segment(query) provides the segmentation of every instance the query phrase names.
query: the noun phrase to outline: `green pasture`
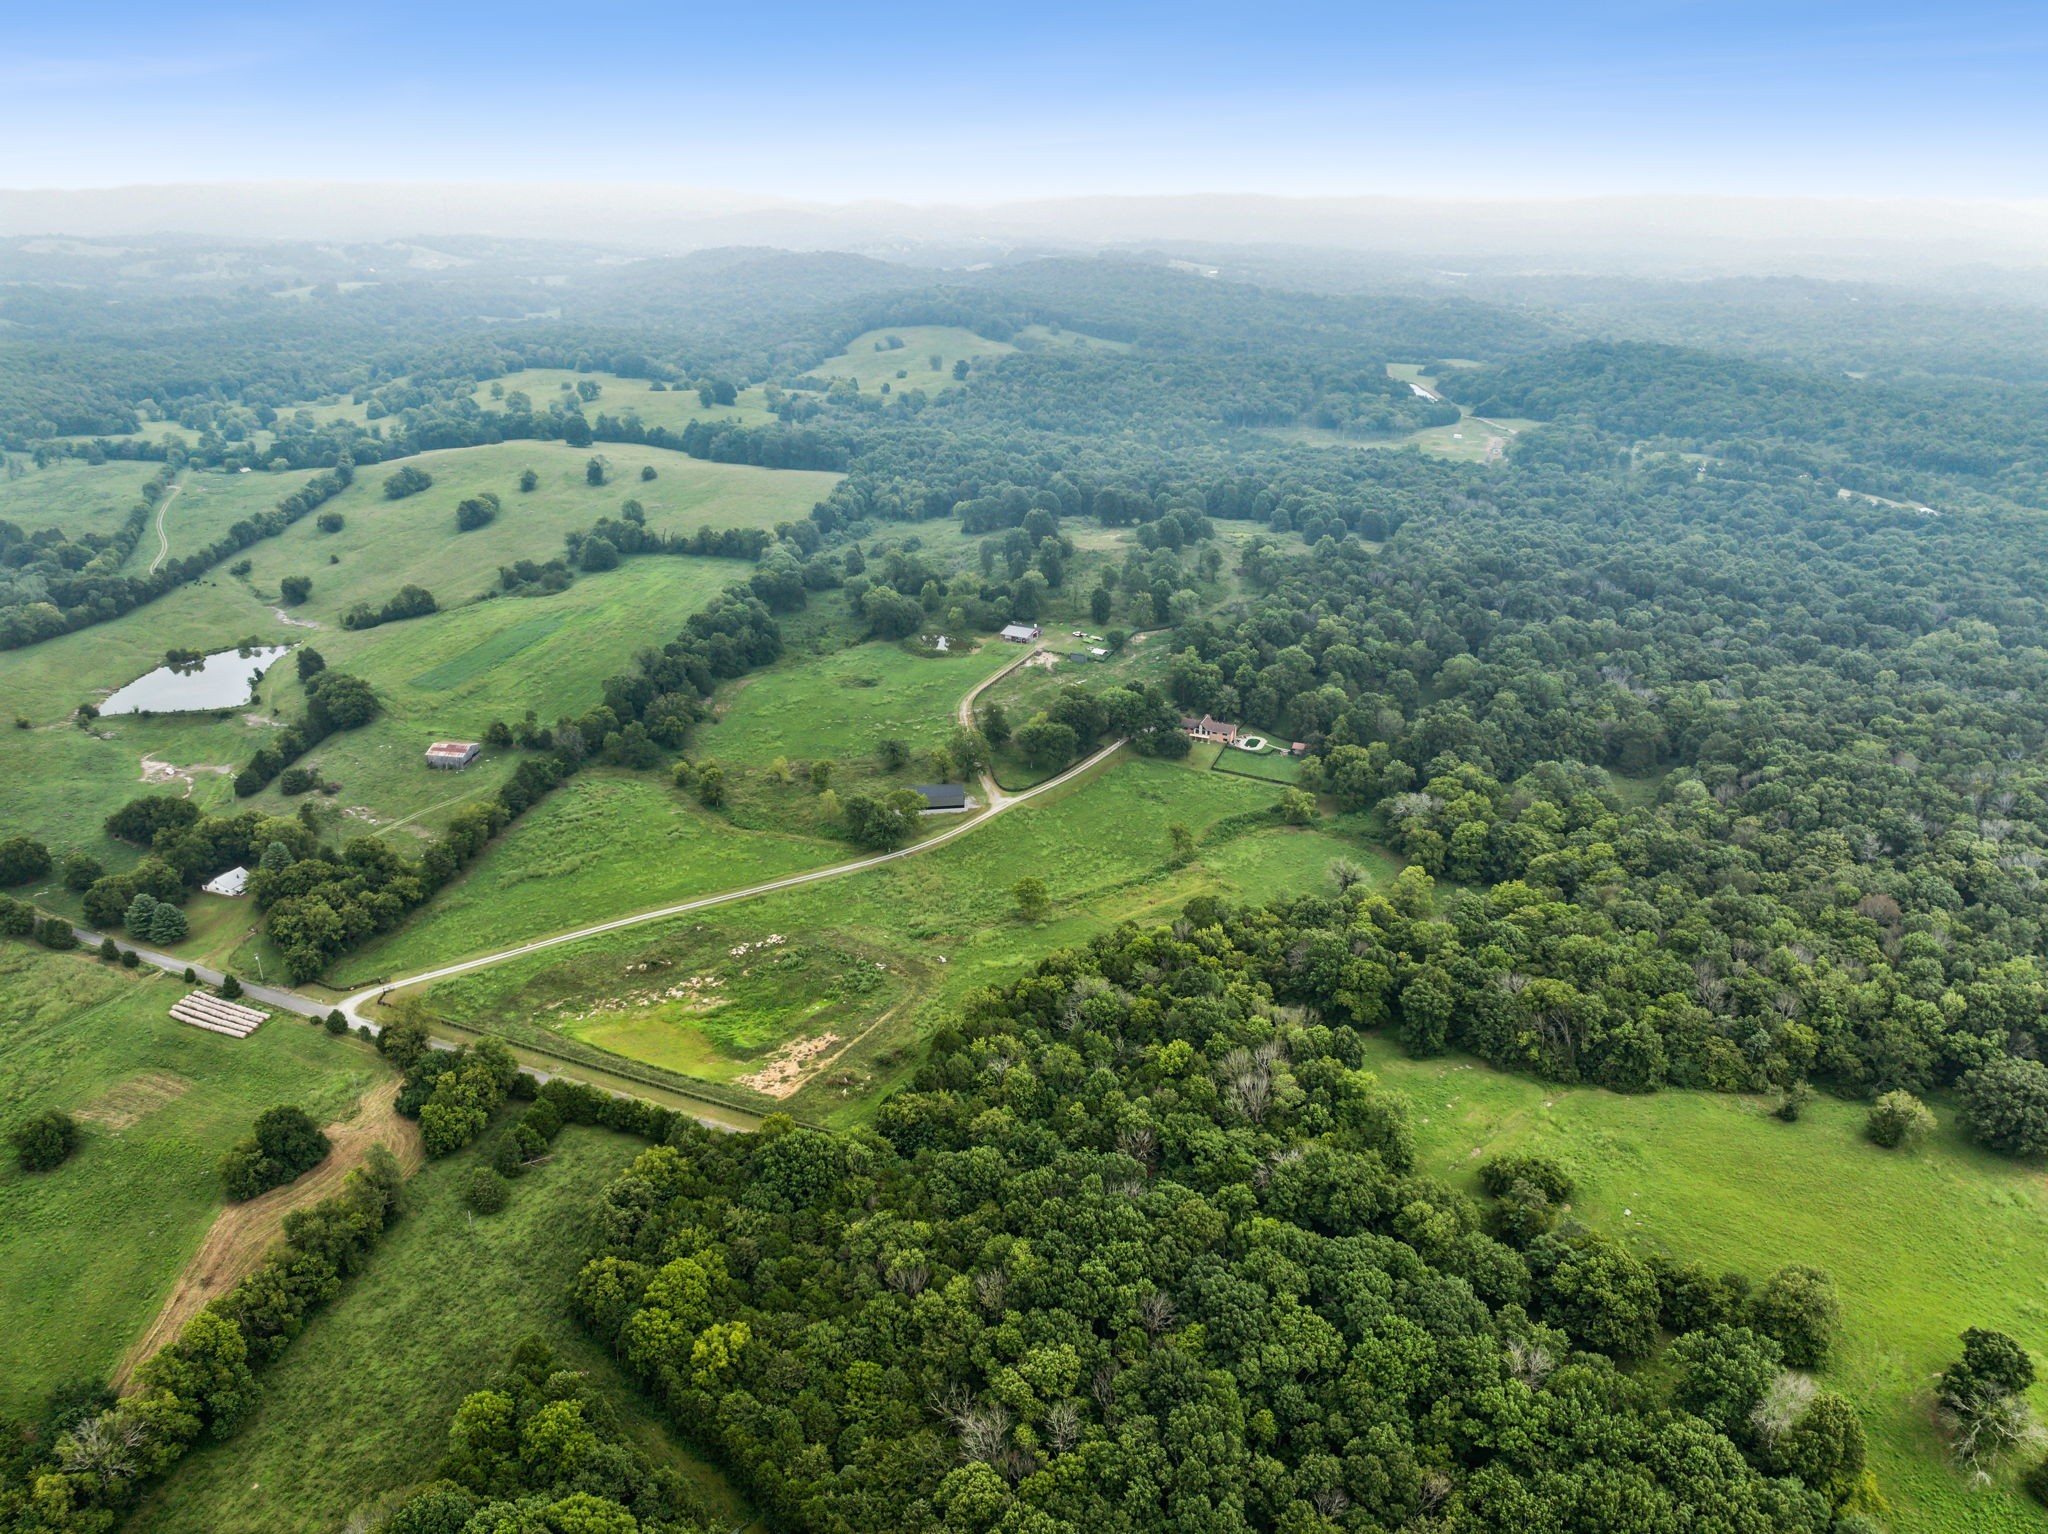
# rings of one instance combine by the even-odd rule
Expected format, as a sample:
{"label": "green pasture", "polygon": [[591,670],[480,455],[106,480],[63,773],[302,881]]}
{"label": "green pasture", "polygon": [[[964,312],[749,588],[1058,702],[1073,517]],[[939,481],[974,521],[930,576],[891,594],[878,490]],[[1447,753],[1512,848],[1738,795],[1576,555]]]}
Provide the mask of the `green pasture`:
{"label": "green pasture", "polygon": [[160,468],[160,464],[114,461],[96,465],[67,458],[38,469],[29,458],[0,455],[0,521],[11,522],[27,532],[56,527],[72,538],[88,534],[112,535],[120,530],[145,485]]}
{"label": "green pasture", "polygon": [[[417,455],[402,461],[433,476],[432,488],[396,501],[384,499],[382,485],[397,464],[364,466],[352,486],[320,509],[344,516],[344,529],[329,535],[317,531],[317,512],[247,552],[253,566],[248,585],[267,602],[276,600],[281,578],[300,574],[312,578],[311,596],[291,617],[329,627],[357,600],[379,605],[405,584],[432,590],[443,609],[459,606],[498,586],[498,567],[523,558],[539,562],[563,556],[565,533],[586,530],[601,516],[617,516],[628,498],[642,503],[650,529],[685,532],[701,526],[773,527],[777,522],[803,519],[837,481],[837,475],[707,463],[667,450],[601,445],[585,450],[559,443],[515,442]],[[460,501],[486,491],[497,493],[503,506],[496,520],[481,529],[457,532],[454,511]],[[609,480],[599,487],[587,484],[586,467],[593,454],[610,460]],[[534,492],[518,490],[519,475],[530,467],[541,477]],[[652,465],[659,478],[641,482],[640,468]],[[670,638],[686,612],[660,637]]]}
{"label": "green pasture", "polygon": [[[896,393],[921,388],[931,395],[956,384],[951,372],[956,362],[965,358],[971,364],[1012,354],[1017,348],[1008,343],[990,340],[964,328],[952,326],[898,326],[868,331],[850,341],[845,351],[804,370],[805,376],[828,380],[853,378],[864,393],[877,391],[886,381]],[[904,344],[900,349],[887,349],[888,338],[900,338]],[[930,359],[937,353],[941,364],[934,370]]]}
{"label": "green pasture", "polygon": [[[1578,1182],[1575,1211],[1603,1232],[1758,1279],[1785,1262],[1810,1263],[1830,1271],[1843,1292],[1844,1329],[1833,1359],[1819,1377],[1861,1407],[1879,1485],[1895,1507],[1884,1523],[1895,1534],[2040,1530],[2042,1515],[2009,1482],[1978,1490],[1945,1466],[1932,1417],[1932,1377],[1959,1352],[1958,1333],[1971,1324],[2003,1329],[2041,1353],[2048,1314],[2048,1191],[2039,1168],[1984,1153],[1961,1138],[1948,1104],[1935,1102],[1942,1127],[1918,1152],[1884,1151],[1861,1137],[1866,1107],[1821,1097],[1795,1125],[1773,1120],[1767,1100],[1673,1090],[1637,1097],[1531,1081],[1458,1057],[1411,1062],[1386,1043],[1374,1043],[1371,1063],[1384,1082],[1410,1096],[1425,1166],[1476,1193],[1472,1169],[1481,1158],[1509,1148],[1539,1151],[1564,1163]],[[2038,1386],[2036,1408],[2048,1408],[2048,1386]]]}
{"label": "green pasture", "polygon": [[[516,724],[530,707],[545,722],[584,712],[602,701],[602,682],[630,670],[635,653],[665,643],[723,587],[746,576],[749,567],[732,561],[652,556],[633,559],[613,571],[584,575],[565,592],[528,598],[502,597],[453,611],[354,632],[334,629],[307,636],[331,666],[371,680],[382,706],[379,716],[362,729],[332,735],[304,758],[342,788],[331,800],[316,794],[313,802],[337,808],[355,822],[354,830],[437,832],[463,804],[495,790],[517,766],[519,750],[488,748],[476,763],[461,772],[437,772],[424,761],[425,747],[436,739],[480,740],[493,719]],[[275,668],[265,691],[268,706],[284,719],[302,718],[305,706],[294,663]],[[275,783],[245,803],[272,813],[291,813],[297,805]]]}
{"label": "green pasture", "polygon": [[644,1148],[643,1142],[589,1127],[565,1128],[545,1161],[515,1182],[507,1210],[490,1217],[472,1216],[460,1197],[461,1182],[506,1129],[503,1121],[477,1148],[426,1167],[406,1184],[407,1210],[367,1263],[262,1377],[259,1404],[231,1438],[190,1453],[136,1513],[128,1526],[156,1534],[208,1534],[227,1529],[304,1534],[371,1526],[400,1491],[434,1476],[454,1410],[468,1393],[488,1387],[520,1340],[538,1333],[570,1367],[605,1387],[636,1442],[660,1464],[671,1465],[693,1480],[724,1528],[740,1528],[750,1515],[713,1468],[689,1456],[603,1350],[591,1344],[567,1312],[566,1298],[590,1240],[589,1224],[603,1188]]}
{"label": "green pasture", "polygon": [[986,640],[979,649],[926,657],[889,642],[870,642],[824,656],[798,656],[736,682],[721,694],[717,719],[695,731],[692,756],[746,769],[766,767],[777,757],[806,761],[827,758],[842,762],[873,756],[882,739],[899,739],[914,751],[941,745],[955,732],[959,702],[976,683],[1020,657],[1016,647]]}
{"label": "green pasture", "polygon": [[[1322,883],[1334,858],[1345,855],[1378,873],[1391,872],[1391,862],[1335,827],[1300,832],[1278,828],[1267,814],[1278,796],[1273,786],[1128,756],[1011,811],[928,853],[735,904],[570,944],[443,980],[425,991],[425,1009],[458,1025],[545,1043],[551,1031],[722,1081],[758,1069],[786,1045],[830,1031],[848,1050],[837,1068],[792,1098],[794,1107],[820,1116],[864,1111],[880,1081],[899,1068],[929,1008],[972,987],[1007,980],[1050,948],[1078,944],[1120,920],[1170,919],[1194,895],[1210,893],[1251,901]],[[817,953],[867,956],[882,967],[871,987],[854,986],[845,961],[821,957],[810,982],[738,985],[725,962],[731,948],[777,935]],[[1045,920],[1030,924],[1017,917],[1013,888],[1028,873],[1046,881],[1051,905]],[[1168,826],[1183,823],[1197,836],[1197,856],[1184,867],[1171,866]],[[684,984],[708,974],[723,974],[725,991]],[[815,1024],[805,1009],[828,1002]]]}
{"label": "green pasture", "polygon": [[55,955],[10,938],[0,941],[0,1130],[47,1108],[74,1114],[86,1132],[81,1148],[63,1166],[44,1174],[22,1174],[9,1155],[0,1164],[0,1397],[0,1414],[35,1410],[54,1387],[77,1378],[104,1378],[154,1316],[222,1205],[214,1163],[265,1107],[294,1102],[322,1123],[342,1118],[387,1068],[366,1044],[333,1038],[288,1014],[275,1017],[247,1039],[235,1040],[173,1022],[166,1010],[186,989],[169,975],[121,969],[81,955]]}
{"label": "green pasture", "polygon": [[[159,543],[158,518],[154,516],[125,568],[136,573],[149,571],[164,546],[173,560],[202,551],[228,532],[233,525],[271,508],[314,476],[311,471],[247,472],[191,469],[181,475],[176,492],[159,504],[162,539]],[[226,580],[225,565],[234,563],[239,555],[226,560],[215,575]],[[259,544],[246,551],[254,559]]]}
{"label": "green pasture", "polygon": [[657,393],[646,379],[628,379],[604,372],[530,368],[483,383],[471,395],[479,407],[487,411],[504,411],[504,399],[493,397],[493,385],[501,385],[506,393],[525,392],[538,412],[571,394],[579,382],[594,382],[600,389],[599,399],[582,404],[583,413],[593,421],[601,414],[622,419],[629,414],[637,415],[645,426],[679,431],[693,420],[751,425],[771,424],[776,418],[755,397],[735,406],[703,406],[694,387],[674,386]]}
{"label": "green pasture", "polygon": [[489,952],[579,925],[758,882],[855,856],[844,843],[765,832],[740,832],[654,776],[590,769],[570,781],[516,822],[468,871],[396,932],[345,958],[328,977],[336,985],[360,985]]}

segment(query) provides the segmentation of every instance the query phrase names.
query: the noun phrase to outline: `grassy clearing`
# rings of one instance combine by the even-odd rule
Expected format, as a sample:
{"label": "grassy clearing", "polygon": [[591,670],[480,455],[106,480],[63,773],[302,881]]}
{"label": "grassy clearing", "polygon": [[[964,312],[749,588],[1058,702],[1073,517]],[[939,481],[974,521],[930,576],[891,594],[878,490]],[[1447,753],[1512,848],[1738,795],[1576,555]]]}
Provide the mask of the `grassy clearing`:
{"label": "grassy clearing", "polygon": [[55,527],[74,538],[87,534],[111,535],[119,531],[159,464],[115,461],[96,465],[66,458],[39,469],[29,459],[8,457],[0,471],[0,521],[11,522],[29,532]]}
{"label": "grassy clearing", "polygon": [[679,431],[692,420],[736,422],[745,425],[769,424],[776,418],[755,400],[733,406],[703,406],[695,389],[674,387],[656,393],[645,379],[627,379],[608,373],[538,368],[524,370],[478,386],[471,396],[486,411],[504,411],[503,398],[493,398],[493,385],[502,385],[504,392],[525,392],[538,411],[575,390],[577,383],[594,382],[601,389],[597,400],[583,404],[584,413],[594,420],[600,413],[621,419],[634,414],[649,428],[660,426]]}
{"label": "grassy clearing", "polygon": [[[931,394],[954,385],[952,370],[959,360],[973,363],[1012,354],[1017,348],[1007,343],[990,340],[964,328],[951,326],[904,326],[868,331],[849,342],[846,351],[807,370],[807,376],[827,380],[854,379],[864,393],[878,390],[886,382],[897,392],[920,388]],[[905,343],[899,349],[886,346],[891,336]],[[931,362],[935,355],[940,360],[936,369]]]}
{"label": "grassy clearing", "polygon": [[[1882,1151],[1861,1138],[1864,1107],[1822,1098],[1796,1126],[1777,1123],[1759,1099],[1670,1091],[1640,1098],[1532,1082],[1460,1058],[1410,1062],[1389,1045],[1375,1044],[1371,1063],[1385,1082],[1412,1097],[1424,1162],[1469,1189],[1477,1160],[1509,1147],[1539,1150],[1564,1162],[1579,1180],[1576,1210],[1598,1229],[1694,1259],[1760,1276],[1786,1262],[1809,1262],[1832,1272],[1843,1292],[1846,1325],[1836,1358],[1821,1377],[1861,1406],[1879,1484],[1896,1507],[1887,1524],[1897,1534],[2039,1530],[2042,1514],[2008,1484],[1975,1492],[1944,1466],[1930,1411],[1931,1377],[1959,1351],[1958,1334],[1966,1325],[1996,1326],[2038,1348],[2048,1316],[2048,1283],[2039,1254],[2048,1247],[2048,1190],[2040,1169],[1989,1155],[1964,1142],[1943,1104],[1941,1131],[1916,1154]],[[2048,1385],[2035,1391],[2037,1407],[2048,1408]]]}
{"label": "grassy clearing", "polygon": [[53,955],[8,938],[0,952],[0,1128],[51,1107],[78,1116],[86,1129],[85,1143],[72,1159],[50,1174],[23,1175],[8,1156],[0,1167],[0,1333],[0,1413],[31,1409],[57,1384],[83,1376],[105,1376],[154,1315],[222,1205],[214,1163],[262,1109],[295,1102],[321,1123],[341,1118],[387,1069],[367,1045],[333,1038],[295,1019],[275,1018],[247,1040],[231,1040],[173,1022],[165,1013],[184,988],[169,977],[123,970],[73,955]]}
{"label": "grassy clearing", "polygon": [[843,762],[873,756],[883,738],[899,739],[915,751],[943,744],[954,731],[958,701],[979,681],[1019,657],[1016,648],[991,641],[975,652],[925,658],[892,643],[866,643],[823,657],[802,656],[744,680],[723,694],[717,722],[697,730],[692,754],[743,768],[765,768],[776,756],[807,760],[828,758]]}
{"label": "grassy clearing", "polygon": [[[828,1033],[848,1052],[791,1098],[794,1108],[820,1116],[857,1117],[902,1064],[923,1016],[970,987],[1007,980],[1050,948],[1079,943],[1119,920],[1165,919],[1196,894],[1219,893],[1251,901],[1321,881],[1336,855],[1388,872],[1392,866],[1334,824],[1319,832],[1282,831],[1264,817],[1276,796],[1271,785],[1132,757],[1002,816],[928,854],[704,913],[567,945],[439,982],[423,996],[427,1010],[459,1024],[542,1042],[560,1034],[695,1074],[728,1081],[761,1069],[794,1044],[812,1048]],[[814,955],[807,980],[766,968],[729,950],[779,935]],[[1045,880],[1052,900],[1049,917],[1032,925],[1017,918],[1012,890],[1026,873]],[[1168,826],[1176,821],[1196,832],[1199,853],[1186,867],[1170,867]],[[880,964],[871,984],[851,979],[854,962]]]}
{"label": "grassy clearing", "polygon": [[[545,721],[583,712],[601,701],[604,679],[630,669],[634,653],[672,638],[685,618],[748,570],[738,562],[649,557],[630,561],[617,570],[583,577],[564,593],[528,598],[500,598],[451,612],[367,630],[322,632],[310,639],[333,667],[371,679],[383,708],[378,718],[364,728],[330,737],[308,756],[342,791],[330,802],[348,814],[351,830],[423,836],[435,833],[467,802],[493,791],[516,769],[517,749],[491,750],[460,774],[433,771],[422,756],[433,739],[479,740],[493,719],[515,724],[530,707]],[[266,688],[270,708],[286,719],[304,716],[303,693],[292,666],[285,665]],[[297,805],[274,784],[245,803],[272,813],[290,813]]]}
{"label": "grassy clearing", "polygon": [[449,1418],[465,1395],[490,1383],[520,1339],[538,1333],[556,1349],[564,1366],[586,1372],[612,1396],[638,1442],[658,1460],[689,1473],[730,1528],[749,1516],[712,1468],[684,1454],[601,1349],[593,1348],[567,1314],[565,1299],[588,1242],[587,1222],[601,1190],[643,1147],[640,1142],[593,1128],[563,1130],[548,1161],[516,1182],[509,1208],[494,1217],[473,1217],[460,1200],[460,1181],[491,1144],[427,1167],[408,1184],[409,1211],[335,1303],[315,1317],[279,1363],[262,1377],[262,1402],[233,1438],[190,1454],[130,1523],[158,1534],[243,1529],[310,1534],[345,1528],[358,1511],[373,1516],[392,1501],[391,1494],[430,1477],[444,1449]]}
{"label": "grassy clearing", "polygon": [[[672,451],[602,444],[586,450],[559,443],[515,442],[416,455],[404,461],[434,477],[431,489],[397,501],[385,500],[381,487],[393,466],[370,466],[359,473],[356,483],[321,509],[342,514],[346,524],[339,533],[322,534],[312,516],[250,550],[252,591],[273,602],[282,577],[310,575],[313,595],[292,616],[330,626],[357,600],[378,605],[407,582],[427,587],[447,609],[496,586],[498,566],[523,558],[541,561],[562,556],[564,533],[586,530],[599,516],[617,515],[625,499],[639,500],[653,529],[686,531],[701,526],[773,527],[779,521],[802,519],[837,481],[838,475],[704,463]],[[487,527],[458,534],[454,520],[457,503],[487,490],[498,494],[503,510]],[[612,464],[607,484],[589,486],[585,467],[594,454]],[[520,492],[518,478],[529,467],[541,478],[534,492]],[[655,466],[659,478],[643,483],[639,471]]]}
{"label": "grassy clearing", "polygon": [[741,833],[657,779],[594,769],[574,779],[529,812],[476,865],[408,923],[382,941],[345,959],[329,978],[337,984],[359,985],[498,949],[573,926],[780,876],[854,855],[843,843],[764,833]]}
{"label": "grassy clearing", "polygon": [[124,568],[137,573],[149,570],[166,544],[170,558],[180,558],[204,550],[240,521],[271,508],[314,476],[310,471],[250,472],[191,470],[183,474],[178,491],[161,510],[162,544],[154,518]]}

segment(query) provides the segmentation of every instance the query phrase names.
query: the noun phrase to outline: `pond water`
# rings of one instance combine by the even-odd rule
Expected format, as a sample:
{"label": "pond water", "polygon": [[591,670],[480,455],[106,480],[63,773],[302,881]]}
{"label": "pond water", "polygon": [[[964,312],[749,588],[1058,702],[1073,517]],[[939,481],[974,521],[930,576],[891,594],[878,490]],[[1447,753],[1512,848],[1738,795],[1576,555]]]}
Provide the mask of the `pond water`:
{"label": "pond water", "polygon": [[257,647],[246,652],[231,650],[216,652],[189,666],[164,665],[116,691],[99,706],[100,715],[201,711],[236,707],[249,701],[261,676],[274,662],[289,652],[290,646]]}

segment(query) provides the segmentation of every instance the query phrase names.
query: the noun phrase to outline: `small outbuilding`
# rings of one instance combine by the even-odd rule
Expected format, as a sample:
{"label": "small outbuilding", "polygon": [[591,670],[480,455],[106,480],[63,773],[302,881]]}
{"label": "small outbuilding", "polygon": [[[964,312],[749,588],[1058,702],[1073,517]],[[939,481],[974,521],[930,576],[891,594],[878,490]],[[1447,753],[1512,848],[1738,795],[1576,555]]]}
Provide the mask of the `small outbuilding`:
{"label": "small outbuilding", "polygon": [[939,785],[914,785],[913,790],[924,798],[927,810],[958,810],[967,808],[966,788],[962,785],[943,784]]}
{"label": "small outbuilding", "polygon": [[1002,628],[1000,638],[1015,643],[1029,643],[1037,641],[1041,636],[1042,630],[1038,625],[1032,624],[1012,623]]}
{"label": "small outbuilding", "polygon": [[1306,742],[1296,741],[1291,743],[1288,754],[1295,758],[1302,758],[1307,755],[1308,747]]}
{"label": "small outbuilding", "polygon": [[474,761],[480,753],[480,744],[473,742],[449,741],[439,741],[431,744],[426,753],[426,761],[430,767],[447,770],[461,770]]}
{"label": "small outbuilding", "polygon": [[204,892],[229,897],[239,897],[245,894],[250,876],[249,870],[243,866],[236,866],[225,871],[201,886]]}

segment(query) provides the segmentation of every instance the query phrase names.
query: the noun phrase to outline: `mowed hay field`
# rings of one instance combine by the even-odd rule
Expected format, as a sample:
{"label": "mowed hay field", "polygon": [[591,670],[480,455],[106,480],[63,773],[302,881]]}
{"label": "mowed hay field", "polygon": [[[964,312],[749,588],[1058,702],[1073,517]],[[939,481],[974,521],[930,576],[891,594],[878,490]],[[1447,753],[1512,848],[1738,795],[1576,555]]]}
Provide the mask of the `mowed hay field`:
{"label": "mowed hay field", "polygon": [[423,1169],[407,1183],[407,1212],[333,1302],[314,1315],[280,1361],[261,1375],[258,1405],[228,1441],[195,1448],[138,1509],[128,1527],[157,1534],[211,1534],[225,1530],[262,1530],[269,1534],[320,1534],[370,1525],[394,1492],[434,1476],[454,1410],[468,1393],[488,1387],[521,1339],[538,1334],[556,1350],[562,1367],[586,1373],[611,1396],[634,1439],[659,1463],[676,1467],[697,1485],[725,1528],[740,1529],[750,1516],[713,1470],[684,1453],[602,1350],[591,1345],[568,1314],[567,1297],[589,1239],[589,1224],[602,1189],[645,1148],[642,1141],[576,1125],[563,1130],[545,1162],[515,1182],[509,1206],[496,1216],[472,1216],[460,1196],[469,1169],[484,1162],[508,1123],[503,1118],[477,1147]]}
{"label": "mowed hay field", "polygon": [[[825,1054],[860,1040],[837,1064],[850,1078],[836,1084],[820,1075],[791,1100],[801,1112],[858,1117],[886,1072],[897,1068],[925,1010],[974,986],[1006,981],[1051,948],[1079,944],[1120,920],[1169,919],[1198,893],[1253,901],[1322,883],[1333,860],[1346,856],[1379,875],[1393,864],[1335,822],[1315,831],[1280,828],[1265,814],[1277,796],[1272,786],[1125,756],[930,851],[873,868],[544,951],[437,982],[423,993],[425,1010],[462,1026],[541,1044],[564,1035],[671,1070],[727,1082],[752,1076],[793,1046]],[[1015,912],[1014,886],[1027,873],[1045,880],[1051,904],[1045,920],[1027,924]],[[1168,827],[1178,821],[1196,833],[1198,855],[1183,867],[1171,867]],[[807,978],[782,973],[775,936],[817,954]],[[689,984],[710,974],[718,986]]]}
{"label": "mowed hay field", "polygon": [[53,954],[7,938],[0,941],[0,1130],[48,1108],[71,1113],[86,1131],[79,1151],[52,1173],[24,1174],[8,1154],[0,1165],[0,1391],[0,1413],[33,1411],[56,1385],[84,1377],[104,1377],[150,1321],[223,1205],[214,1163],[265,1108],[292,1102],[323,1124],[341,1120],[389,1069],[366,1044],[332,1037],[294,1017],[276,1016],[246,1040],[233,1040],[174,1022],[166,1010],[187,989],[170,977],[120,969],[83,956]]}
{"label": "mowed hay field", "polygon": [[[2048,1329],[2048,1183],[2039,1167],[1989,1155],[1960,1137],[1949,1105],[1936,1100],[1940,1132],[1914,1153],[1885,1152],[1862,1138],[1867,1107],[1820,1097],[1796,1125],[1779,1123],[1760,1099],[1672,1090],[1638,1097],[1552,1085],[1504,1074],[1465,1058],[1408,1061],[1391,1044],[1375,1043],[1369,1065],[1410,1099],[1425,1167],[1477,1194],[1473,1169],[1480,1159],[1507,1149],[1537,1151],[1560,1160],[1578,1181],[1574,1212],[1605,1233],[1759,1279],[1786,1262],[1810,1263],[1831,1272],[1842,1292],[1845,1329],[1822,1379],[1862,1409],[1875,1473],[1894,1510],[1883,1520],[1894,1534],[2001,1534],[2042,1528],[2042,1514],[2010,1481],[1978,1490],[1946,1467],[1932,1417],[1932,1377],[1959,1353],[1959,1332],[1972,1324],[2006,1330],[2039,1354]],[[2048,1383],[2034,1390],[2036,1410],[2048,1410]]]}
{"label": "mowed hay field", "polygon": [[[65,458],[39,469],[29,459],[0,454],[0,519],[31,533],[53,527],[74,538],[89,534],[112,535],[120,530],[145,485],[161,466],[155,463],[112,461],[97,465]],[[144,539],[153,550],[153,540]]]}

